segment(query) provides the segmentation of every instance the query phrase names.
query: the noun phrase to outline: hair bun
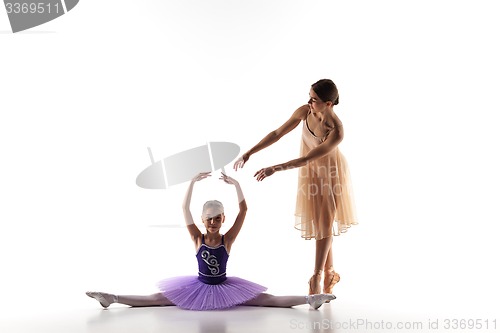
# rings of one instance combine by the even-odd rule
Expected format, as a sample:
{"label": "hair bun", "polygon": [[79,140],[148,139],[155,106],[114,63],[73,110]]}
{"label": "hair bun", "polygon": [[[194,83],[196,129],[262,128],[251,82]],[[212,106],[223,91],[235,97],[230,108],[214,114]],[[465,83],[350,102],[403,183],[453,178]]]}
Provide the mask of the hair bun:
{"label": "hair bun", "polygon": [[336,105],[339,103],[339,94],[336,86],[332,80],[328,79],[321,79],[315,83],[311,86],[313,90],[317,95],[324,103],[329,101]]}

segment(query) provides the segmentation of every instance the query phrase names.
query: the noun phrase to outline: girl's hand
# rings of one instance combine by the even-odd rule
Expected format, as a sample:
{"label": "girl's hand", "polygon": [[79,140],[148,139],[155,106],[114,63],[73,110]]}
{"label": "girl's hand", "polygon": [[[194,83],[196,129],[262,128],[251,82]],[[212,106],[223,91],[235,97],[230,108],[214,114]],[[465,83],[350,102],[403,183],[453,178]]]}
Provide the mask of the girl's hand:
{"label": "girl's hand", "polygon": [[236,172],[238,168],[243,168],[244,165],[248,160],[250,156],[246,153],[245,153],[235,162],[233,167]]}
{"label": "girl's hand", "polygon": [[257,181],[261,181],[265,178],[270,176],[276,172],[274,171],[276,171],[274,167],[267,167],[269,168],[264,168],[258,171],[254,176],[255,178],[256,176]]}
{"label": "girl's hand", "polygon": [[239,183],[233,178],[224,174],[225,173],[220,173],[223,175],[218,179],[220,179],[227,183],[227,184],[236,185]]}
{"label": "girl's hand", "polygon": [[206,178],[211,176],[211,172],[203,172],[201,173],[200,173],[193,178],[192,181],[193,182],[199,181]]}

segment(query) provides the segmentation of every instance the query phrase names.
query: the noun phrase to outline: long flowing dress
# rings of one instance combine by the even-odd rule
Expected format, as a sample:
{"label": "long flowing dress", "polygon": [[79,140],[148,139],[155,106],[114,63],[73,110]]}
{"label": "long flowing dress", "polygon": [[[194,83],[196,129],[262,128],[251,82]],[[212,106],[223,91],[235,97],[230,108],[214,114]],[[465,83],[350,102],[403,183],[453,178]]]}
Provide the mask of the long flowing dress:
{"label": "long flowing dress", "polygon": [[[295,215],[295,228],[301,231],[301,236],[306,239],[314,239],[319,240],[332,235],[336,236],[347,231],[350,226],[358,223],[356,215],[355,206],[348,164],[345,158],[336,146],[331,152],[299,168],[298,185]],[[310,130],[306,118],[303,122],[300,156],[304,156],[323,142],[327,136],[318,137]],[[335,131],[336,127],[330,130]]]}

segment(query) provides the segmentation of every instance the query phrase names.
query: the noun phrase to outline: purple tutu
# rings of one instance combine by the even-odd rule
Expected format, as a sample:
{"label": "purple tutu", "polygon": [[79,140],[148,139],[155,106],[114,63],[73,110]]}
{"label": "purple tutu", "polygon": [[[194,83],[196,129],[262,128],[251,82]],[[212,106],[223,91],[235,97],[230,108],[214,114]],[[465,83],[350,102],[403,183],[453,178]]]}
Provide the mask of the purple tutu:
{"label": "purple tutu", "polygon": [[247,302],[267,290],[267,288],[253,282],[237,277],[229,277],[224,281],[218,284],[206,284],[199,280],[198,276],[180,276],[162,280],[158,282],[158,286],[164,296],[180,308],[191,310],[216,310],[229,308]]}

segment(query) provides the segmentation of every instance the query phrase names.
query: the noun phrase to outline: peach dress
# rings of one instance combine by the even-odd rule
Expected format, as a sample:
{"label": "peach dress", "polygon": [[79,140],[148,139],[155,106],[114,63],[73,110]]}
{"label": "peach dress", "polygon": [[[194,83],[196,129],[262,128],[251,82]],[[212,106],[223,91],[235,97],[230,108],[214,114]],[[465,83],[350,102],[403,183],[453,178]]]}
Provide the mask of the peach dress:
{"label": "peach dress", "polygon": [[[295,215],[295,228],[301,231],[301,236],[306,239],[314,238],[318,240],[332,235],[336,236],[347,231],[350,226],[357,224],[357,220],[349,170],[346,160],[336,146],[331,152],[299,168],[297,197]],[[318,137],[308,128],[307,119],[303,121],[303,126],[300,156],[304,156],[324,141],[325,137]],[[336,131],[335,127],[331,131]]]}

